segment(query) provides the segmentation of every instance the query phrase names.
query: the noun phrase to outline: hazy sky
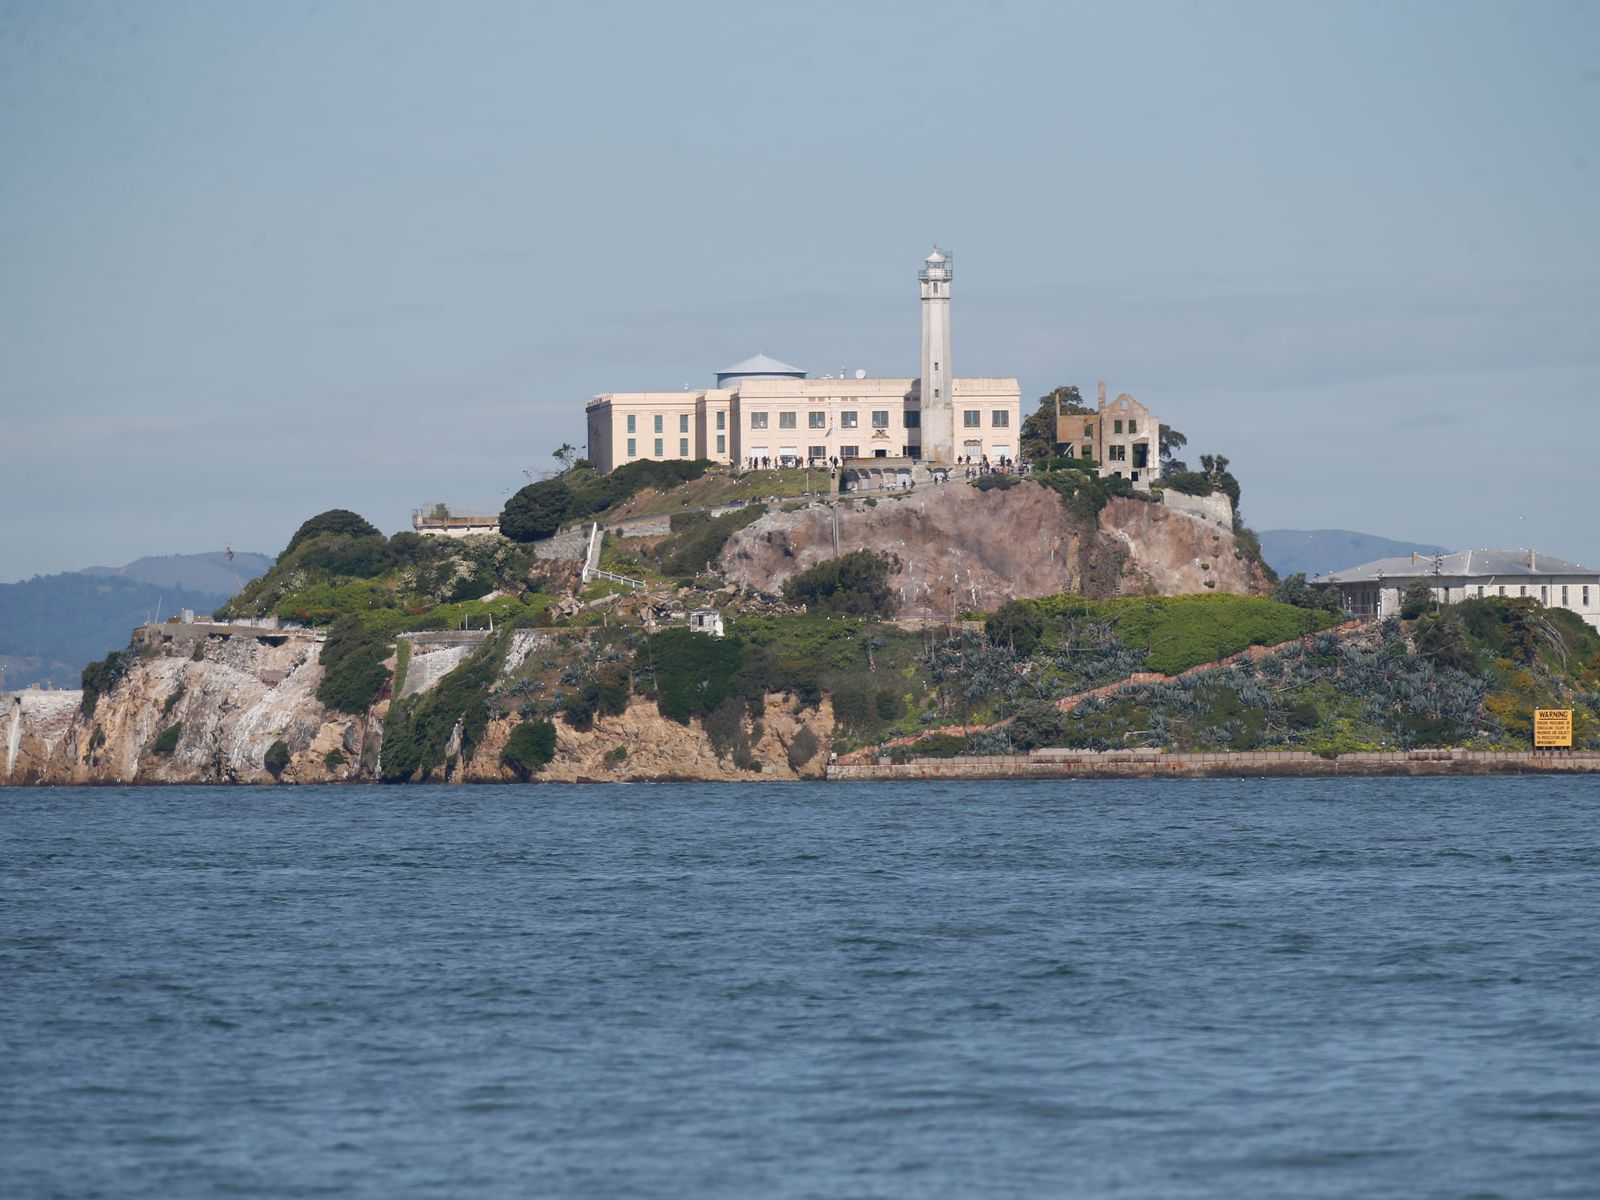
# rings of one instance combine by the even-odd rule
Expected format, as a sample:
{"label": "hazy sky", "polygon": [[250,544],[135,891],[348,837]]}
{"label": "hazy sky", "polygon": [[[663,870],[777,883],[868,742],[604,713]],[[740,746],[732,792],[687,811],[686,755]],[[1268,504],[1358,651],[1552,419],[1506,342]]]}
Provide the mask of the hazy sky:
{"label": "hazy sky", "polygon": [[189,3],[0,1],[0,493],[0,579],[231,545],[275,554],[306,515],[348,506],[392,532],[428,500],[498,504],[566,440],[583,446],[583,400],[599,391],[710,385],[715,369],[761,350],[813,371],[915,375],[919,333],[915,272],[934,240],[957,253],[952,352],[957,373],[1019,375],[1025,404],[1059,383],[1131,392],[1190,437],[1189,451],[1229,455],[1254,527],[1345,528],[1460,547],[1529,545],[1600,568],[1600,5],[1571,3],[889,4]]}

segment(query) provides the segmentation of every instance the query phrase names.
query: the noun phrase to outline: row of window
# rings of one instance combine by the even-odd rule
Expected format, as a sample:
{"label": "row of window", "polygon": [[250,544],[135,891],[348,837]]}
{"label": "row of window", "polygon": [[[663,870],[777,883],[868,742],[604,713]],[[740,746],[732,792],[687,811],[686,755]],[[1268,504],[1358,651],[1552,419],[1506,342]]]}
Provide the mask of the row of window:
{"label": "row of window", "polygon": [[[690,414],[682,413],[678,415],[678,433],[690,433]],[[664,432],[665,416],[656,413],[653,417],[653,432],[659,434]],[[726,430],[726,411],[720,410],[715,413],[715,428],[720,431]],[[630,434],[637,433],[637,414],[627,414],[626,419],[626,432]]]}
{"label": "row of window", "polygon": [[[690,458],[690,439],[680,438],[678,444],[678,457],[685,459]],[[626,441],[626,455],[630,458],[638,457],[637,439],[629,437]],[[726,435],[722,434],[715,437],[716,454],[723,455],[727,454]],[[653,458],[664,458],[664,439],[656,438],[653,442]]]}

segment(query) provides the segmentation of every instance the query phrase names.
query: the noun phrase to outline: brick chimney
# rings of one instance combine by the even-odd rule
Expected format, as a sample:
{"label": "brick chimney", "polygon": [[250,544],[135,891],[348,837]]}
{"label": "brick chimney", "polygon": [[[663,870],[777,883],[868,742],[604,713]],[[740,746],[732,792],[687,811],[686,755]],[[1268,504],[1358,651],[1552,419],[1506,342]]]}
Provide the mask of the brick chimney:
{"label": "brick chimney", "polygon": [[1536,551],[1530,547],[1528,554],[1528,567],[1530,571],[1536,570]]}

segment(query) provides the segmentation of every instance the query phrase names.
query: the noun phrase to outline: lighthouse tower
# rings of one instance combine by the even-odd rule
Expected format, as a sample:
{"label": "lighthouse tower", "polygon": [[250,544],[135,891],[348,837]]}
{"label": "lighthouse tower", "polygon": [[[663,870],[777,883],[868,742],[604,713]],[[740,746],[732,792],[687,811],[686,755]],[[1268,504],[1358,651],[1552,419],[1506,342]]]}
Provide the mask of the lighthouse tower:
{"label": "lighthouse tower", "polygon": [[953,255],[936,247],[927,258],[919,275],[921,287],[922,338],[920,382],[921,434],[921,456],[925,461],[947,464],[954,461],[955,436],[951,389],[953,376],[950,359],[950,290],[953,273]]}

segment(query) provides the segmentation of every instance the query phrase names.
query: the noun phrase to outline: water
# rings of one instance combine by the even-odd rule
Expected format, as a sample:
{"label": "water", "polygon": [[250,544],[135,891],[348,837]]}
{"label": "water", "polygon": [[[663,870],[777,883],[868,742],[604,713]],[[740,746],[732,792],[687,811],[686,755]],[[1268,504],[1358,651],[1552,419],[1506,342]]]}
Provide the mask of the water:
{"label": "water", "polygon": [[1600,778],[866,785],[0,790],[0,1192],[7,1196],[669,1197],[1600,1197]]}

